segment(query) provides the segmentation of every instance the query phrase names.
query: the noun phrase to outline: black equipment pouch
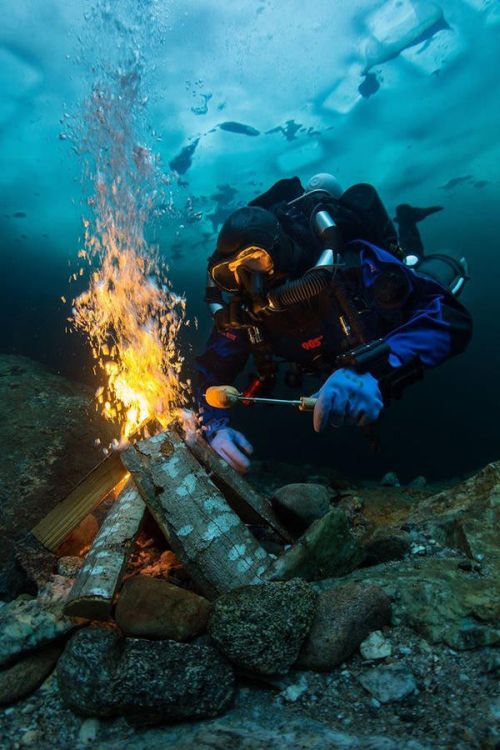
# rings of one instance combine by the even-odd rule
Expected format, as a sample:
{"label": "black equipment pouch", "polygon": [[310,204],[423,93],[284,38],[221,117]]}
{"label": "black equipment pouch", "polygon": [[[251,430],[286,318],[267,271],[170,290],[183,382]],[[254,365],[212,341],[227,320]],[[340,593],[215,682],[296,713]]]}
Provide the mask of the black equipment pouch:
{"label": "black equipment pouch", "polygon": [[336,360],[336,367],[348,367],[360,373],[370,372],[377,380],[385,406],[389,405],[393,400],[401,398],[403,392],[406,387],[423,378],[424,368],[419,357],[415,356],[406,363],[398,367],[392,367],[388,360],[390,349],[388,344],[381,338],[354,348],[338,356]]}
{"label": "black equipment pouch", "polygon": [[405,364],[398,367],[392,367],[388,364],[384,374],[383,372],[378,381],[382,397],[385,405],[389,405],[392,400],[401,398],[403,391],[410,385],[422,379],[423,379],[424,369],[423,365],[419,357],[415,356]]}

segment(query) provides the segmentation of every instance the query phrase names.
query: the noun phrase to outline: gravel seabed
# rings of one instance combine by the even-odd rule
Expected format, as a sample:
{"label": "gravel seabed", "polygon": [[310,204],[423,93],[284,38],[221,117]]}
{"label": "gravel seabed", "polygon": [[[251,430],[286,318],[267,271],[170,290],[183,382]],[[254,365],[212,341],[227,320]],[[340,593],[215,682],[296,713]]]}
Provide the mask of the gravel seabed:
{"label": "gravel seabed", "polygon": [[[411,630],[401,627],[385,629],[384,635],[392,645],[392,656],[376,662],[367,662],[358,654],[332,672],[325,674],[292,670],[287,676],[269,680],[268,684],[243,682],[233,709],[217,720],[217,726],[231,726],[246,719],[272,727],[273,721],[282,722],[287,715],[306,722],[311,718],[332,729],[358,737],[374,735],[409,741],[410,737],[435,750],[493,750],[499,746],[500,698],[494,664],[498,657],[492,649],[457,652],[445,646],[430,645]],[[166,747],[174,747],[178,742],[186,740],[203,725],[210,725],[214,722],[195,722],[148,729],[138,729],[128,724],[124,718],[101,720],[79,717],[62,705],[54,672],[35,693],[17,704],[0,710],[0,747],[6,750],[31,747],[41,750],[80,750],[86,747],[134,748],[136,742],[142,744],[149,736],[157,738],[160,731]],[[396,703],[381,704],[360,685],[359,676],[376,665],[396,662],[404,664],[416,678],[417,692]]]}

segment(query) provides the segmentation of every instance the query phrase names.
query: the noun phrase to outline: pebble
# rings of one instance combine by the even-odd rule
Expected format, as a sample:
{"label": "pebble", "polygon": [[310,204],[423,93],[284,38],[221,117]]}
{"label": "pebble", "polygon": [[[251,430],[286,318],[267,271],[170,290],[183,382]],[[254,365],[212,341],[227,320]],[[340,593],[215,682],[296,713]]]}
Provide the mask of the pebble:
{"label": "pebble", "polygon": [[82,557],[76,556],[65,556],[58,559],[57,569],[57,573],[62,576],[69,577],[75,577],[79,571],[82,566],[84,561]]}
{"label": "pebble", "polygon": [[98,732],[99,726],[99,720],[95,718],[90,718],[83,721],[79,731],[78,738],[79,743],[84,745],[89,744],[95,741]]}
{"label": "pebble", "polygon": [[306,676],[302,675],[297,683],[294,683],[290,685],[284,690],[280,693],[283,699],[288,702],[294,702],[308,690],[308,684]]}
{"label": "pebble", "polygon": [[416,682],[413,674],[405,665],[401,664],[390,664],[392,665],[376,667],[361,675],[359,679],[361,684],[372,696],[382,703],[387,703],[399,701],[416,691]]}
{"label": "pebble", "polygon": [[373,631],[360,645],[360,652],[363,658],[369,660],[376,660],[386,658],[392,654],[392,647],[389,641],[385,639],[381,631]]}

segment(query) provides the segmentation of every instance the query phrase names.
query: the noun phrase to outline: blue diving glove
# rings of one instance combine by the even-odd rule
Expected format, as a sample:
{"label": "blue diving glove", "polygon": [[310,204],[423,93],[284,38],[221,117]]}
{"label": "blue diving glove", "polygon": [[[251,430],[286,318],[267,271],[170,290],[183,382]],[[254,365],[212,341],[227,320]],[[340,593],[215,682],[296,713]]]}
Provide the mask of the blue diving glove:
{"label": "blue diving glove", "polygon": [[246,473],[251,465],[248,456],[253,453],[253,448],[243,434],[229,427],[224,427],[208,437],[208,441],[214,451],[239,473]]}
{"label": "blue diving glove", "polygon": [[373,422],[378,418],[383,406],[382,396],[379,389],[377,380],[369,373],[359,374],[352,370],[343,368],[334,372],[325,382],[318,393],[314,394],[318,399],[314,408],[313,417],[313,424],[316,432],[321,432],[330,424],[337,427],[345,425],[354,425],[361,426]]}

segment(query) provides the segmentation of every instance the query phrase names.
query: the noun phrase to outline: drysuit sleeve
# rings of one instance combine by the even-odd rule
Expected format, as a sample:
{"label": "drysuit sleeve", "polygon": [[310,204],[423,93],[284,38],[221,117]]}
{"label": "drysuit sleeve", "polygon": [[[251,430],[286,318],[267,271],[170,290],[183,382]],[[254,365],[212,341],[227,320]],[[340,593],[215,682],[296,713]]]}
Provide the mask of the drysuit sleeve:
{"label": "drysuit sleeve", "polygon": [[230,329],[221,333],[214,327],[210,335],[204,352],[195,359],[196,381],[196,399],[202,424],[208,436],[230,423],[230,410],[213,408],[207,404],[204,395],[207,388],[211,386],[232,384],[238,375],[244,368],[250,352],[248,340],[242,330]]}
{"label": "drysuit sleeve", "polygon": [[470,315],[459,302],[444,290],[437,290],[425,280],[416,275],[413,280],[415,303],[409,318],[386,337],[386,341],[389,345],[393,356],[392,364],[406,363],[416,355],[425,367],[433,367],[464,351],[468,344],[472,333],[472,323]]}
{"label": "drysuit sleeve", "polygon": [[433,367],[464,351],[470,340],[472,332],[472,323],[470,315],[461,303],[449,292],[437,282],[427,277],[421,276],[380,249],[370,245],[363,252],[363,277],[365,288],[369,287],[376,292],[378,278],[389,268],[395,269],[406,280],[407,290],[404,303],[400,310],[398,323],[387,332],[384,338],[391,350],[389,361],[393,367],[404,365],[417,356],[424,367]]}

